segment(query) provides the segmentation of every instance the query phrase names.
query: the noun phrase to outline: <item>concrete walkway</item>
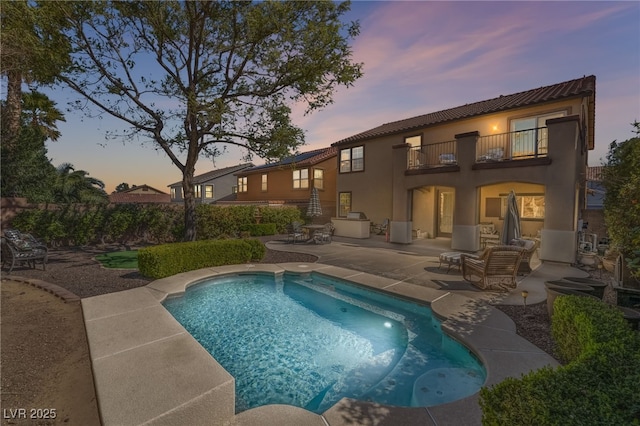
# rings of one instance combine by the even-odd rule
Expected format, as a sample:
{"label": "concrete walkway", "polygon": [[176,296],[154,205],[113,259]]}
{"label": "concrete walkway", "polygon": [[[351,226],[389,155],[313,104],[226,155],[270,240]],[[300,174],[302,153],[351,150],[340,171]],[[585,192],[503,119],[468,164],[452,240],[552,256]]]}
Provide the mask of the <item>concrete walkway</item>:
{"label": "concrete walkway", "polygon": [[188,287],[211,277],[250,272],[306,274],[313,271],[428,303],[437,317],[442,319],[442,329],[469,347],[484,364],[487,374],[485,385],[493,385],[509,377],[516,377],[544,366],[556,366],[557,362],[547,354],[515,333],[515,326],[509,317],[485,302],[522,304],[521,289],[529,290],[528,304],[544,301],[544,280],[585,274],[568,266],[544,264],[519,283],[517,290],[504,294],[477,291],[462,280],[459,272],[438,268],[438,253],[449,250],[448,240],[430,240],[407,246],[398,246],[373,238],[364,241],[336,239],[330,245],[294,245],[276,241],[267,244],[271,249],[309,253],[320,257],[317,263],[237,265],[202,269],[154,281],[145,287],[83,299],[82,303],[91,355],[98,401],[103,425],[227,425],[242,426],[257,425],[290,426],[403,425],[480,425],[482,415],[478,402],[478,394],[447,404],[431,407],[394,407],[344,398],[320,416],[293,406],[272,405],[256,408],[234,415],[235,381],[166,310],[161,303],[165,298],[183,295]]}

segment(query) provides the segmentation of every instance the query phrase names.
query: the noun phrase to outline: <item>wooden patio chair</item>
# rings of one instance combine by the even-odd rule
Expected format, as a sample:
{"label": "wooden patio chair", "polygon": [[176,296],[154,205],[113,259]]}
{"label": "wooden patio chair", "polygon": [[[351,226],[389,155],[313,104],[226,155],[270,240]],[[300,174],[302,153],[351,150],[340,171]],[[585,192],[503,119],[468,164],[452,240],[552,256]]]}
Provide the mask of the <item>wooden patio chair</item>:
{"label": "wooden patio chair", "polygon": [[510,242],[510,246],[517,246],[523,249],[522,252],[523,256],[519,267],[518,274],[525,275],[531,272],[530,261],[532,256],[535,252],[539,245],[539,242],[535,240],[519,239],[515,239]]}
{"label": "wooden patio chair", "polygon": [[482,290],[510,291],[509,290],[517,287],[516,277],[522,257],[522,249],[514,246],[495,246],[486,250],[485,255],[481,259],[468,256],[464,254],[461,255],[461,266],[463,278]]}

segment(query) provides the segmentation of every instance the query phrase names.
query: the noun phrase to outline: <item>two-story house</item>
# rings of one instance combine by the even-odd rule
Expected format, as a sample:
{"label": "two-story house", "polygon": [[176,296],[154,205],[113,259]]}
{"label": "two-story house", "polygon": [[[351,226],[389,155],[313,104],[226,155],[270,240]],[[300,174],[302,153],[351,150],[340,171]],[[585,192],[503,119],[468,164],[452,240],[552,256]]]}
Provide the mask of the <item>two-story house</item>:
{"label": "two-story house", "polygon": [[595,75],[582,78],[385,124],[333,143],[338,150],[337,214],[340,218],[350,211],[362,211],[376,223],[390,218],[390,242],[410,243],[416,230],[432,237],[450,237],[452,249],[474,251],[479,249],[481,224],[490,223],[499,231],[502,227],[507,195],[511,189],[515,190],[520,211],[523,235],[541,239],[540,259],[567,262],[575,262],[578,221],[584,204],[585,177],[588,150],[594,149]]}
{"label": "two-story house", "polygon": [[[246,163],[219,169],[216,169],[206,173],[198,175],[193,178],[196,202],[210,204],[229,196],[235,192],[236,188],[236,180],[235,173],[254,166],[252,163]],[[170,194],[172,202],[184,202],[182,184],[182,180],[169,185],[171,193]]]}
{"label": "two-story house", "polygon": [[337,165],[336,158],[337,152],[336,148],[330,147],[297,154],[285,158],[281,161],[248,168],[236,173],[237,177],[237,202],[264,202],[295,205],[304,210],[309,201],[312,188],[317,188],[321,205],[323,210],[323,219],[328,220],[334,214],[336,203],[336,183]]}

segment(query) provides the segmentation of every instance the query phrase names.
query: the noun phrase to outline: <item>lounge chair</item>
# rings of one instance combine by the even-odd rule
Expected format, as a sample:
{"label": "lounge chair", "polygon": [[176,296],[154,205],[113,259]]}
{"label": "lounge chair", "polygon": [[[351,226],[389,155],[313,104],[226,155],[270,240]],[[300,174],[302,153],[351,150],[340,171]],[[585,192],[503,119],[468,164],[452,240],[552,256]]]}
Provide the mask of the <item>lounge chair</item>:
{"label": "lounge chair", "polygon": [[469,256],[465,254],[461,254],[461,266],[463,278],[479,288],[485,290],[509,291],[517,286],[516,276],[522,257],[522,249],[514,246],[495,246],[487,249],[482,258],[477,258]]}
{"label": "lounge chair", "polygon": [[30,267],[35,268],[36,263],[41,263],[45,271],[48,255],[47,247],[39,243],[32,244],[29,240],[35,240],[30,236],[22,240],[13,240],[3,237],[1,239],[2,265],[9,267],[9,275],[17,264],[25,263]]}

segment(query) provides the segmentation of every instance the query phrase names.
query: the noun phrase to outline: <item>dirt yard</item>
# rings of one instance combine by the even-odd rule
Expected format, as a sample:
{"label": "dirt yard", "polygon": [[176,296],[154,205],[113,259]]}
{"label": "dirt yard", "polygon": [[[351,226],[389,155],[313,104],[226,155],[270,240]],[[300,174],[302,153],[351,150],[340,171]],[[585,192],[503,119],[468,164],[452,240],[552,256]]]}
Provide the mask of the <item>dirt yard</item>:
{"label": "dirt yard", "polygon": [[1,353],[2,425],[100,425],[88,347],[80,302],[66,302],[49,292],[24,283],[3,280],[1,287]]}

